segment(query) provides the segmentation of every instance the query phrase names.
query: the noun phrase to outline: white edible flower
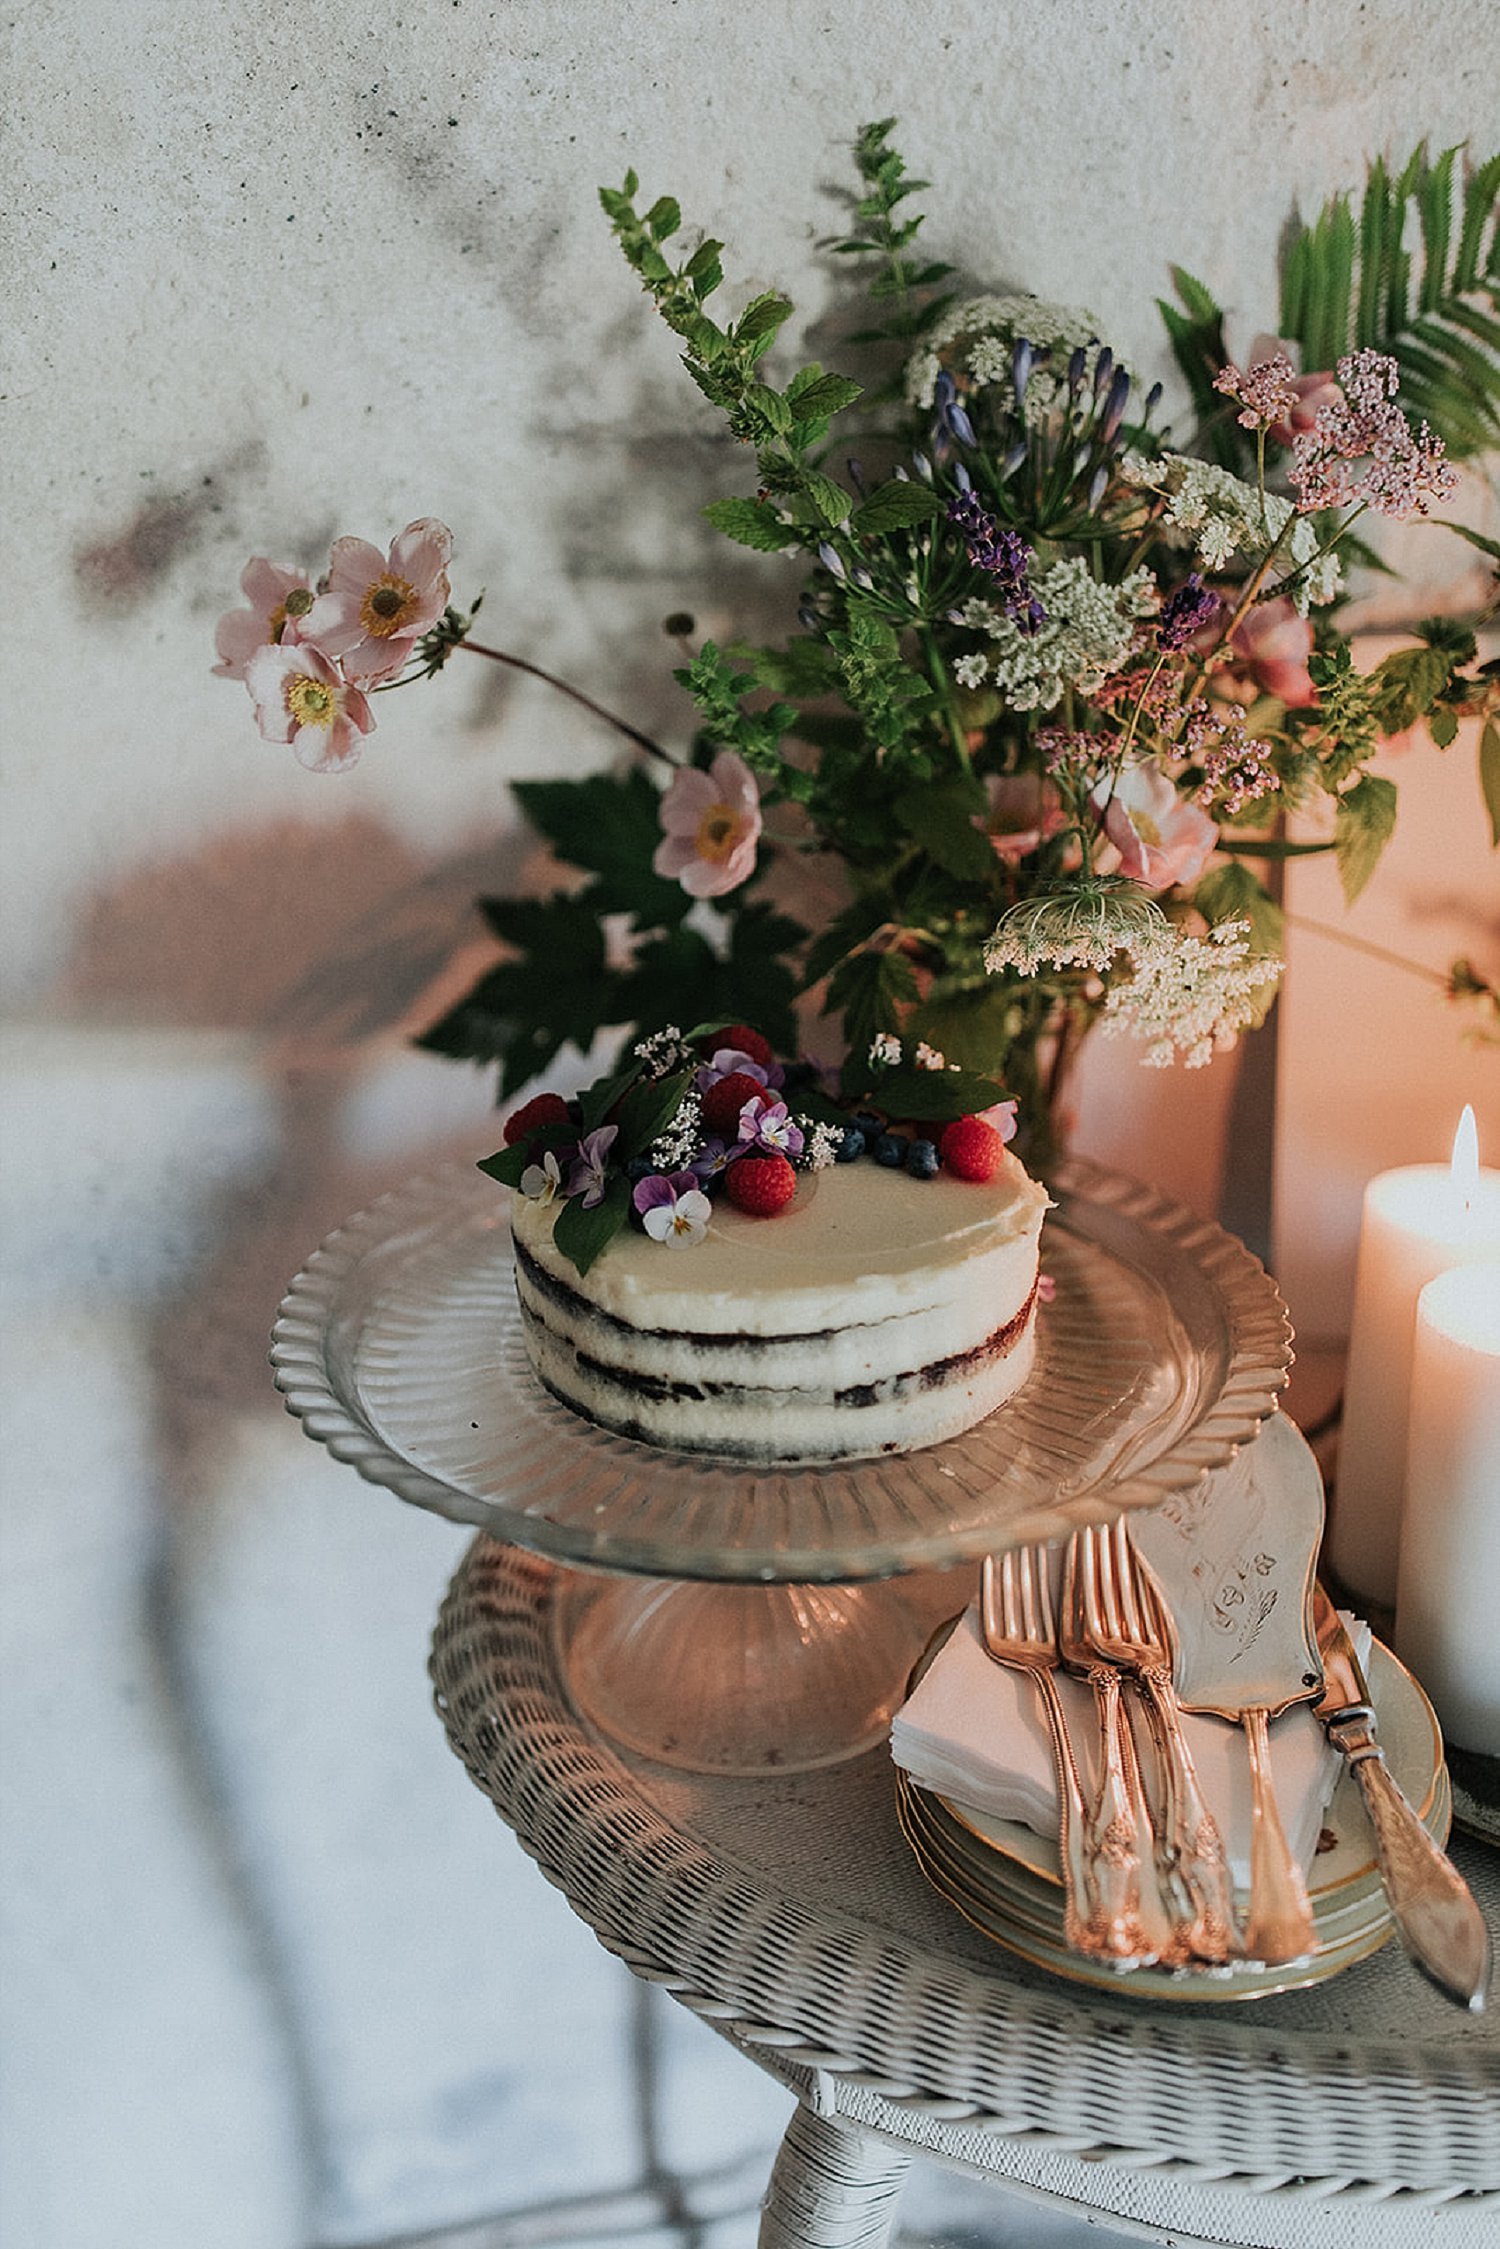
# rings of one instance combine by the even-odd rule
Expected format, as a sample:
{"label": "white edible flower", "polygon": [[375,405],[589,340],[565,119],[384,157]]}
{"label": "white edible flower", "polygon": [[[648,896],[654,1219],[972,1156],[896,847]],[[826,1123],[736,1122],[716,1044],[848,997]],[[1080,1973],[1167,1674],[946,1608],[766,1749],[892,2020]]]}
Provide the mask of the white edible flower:
{"label": "white edible flower", "polygon": [[1260,1022],[1284,963],[1277,958],[1250,952],[1250,925],[1242,919],[1219,923],[1203,939],[1173,931],[1171,941],[1134,958],[1129,978],[1114,985],[1107,996],[1102,1024],[1104,1035],[1130,1035],[1148,1042],[1144,1062],[1163,1068],[1181,1059],[1188,1068],[1204,1067],[1216,1052],[1233,1046],[1241,1030]]}
{"label": "white edible flower", "polygon": [[899,1064],[901,1059],[901,1044],[899,1039],[888,1033],[877,1033],[871,1042],[868,1058],[871,1065],[877,1067],[893,1066]]}
{"label": "white edible flower", "polygon": [[919,1041],[916,1047],[914,1057],[915,1064],[918,1069],[929,1071],[941,1071],[947,1067],[945,1056],[924,1041]]}
{"label": "white edible flower", "polygon": [[703,1135],[701,1098],[696,1091],[688,1089],[670,1123],[651,1145],[648,1153],[653,1169],[661,1173],[671,1173],[687,1166],[698,1152]]}
{"label": "white edible flower", "polygon": [[834,1164],[844,1137],[844,1129],[825,1122],[813,1123],[804,1116],[800,1121],[805,1128],[803,1162],[806,1168],[815,1172],[828,1168]]}
{"label": "white edible flower", "polygon": [[1255,487],[1214,464],[1171,453],[1153,461],[1134,453],[1125,455],[1120,468],[1127,482],[1161,493],[1168,501],[1164,520],[1168,530],[1188,534],[1197,561],[1211,571],[1220,571],[1237,555],[1256,561],[1283,533],[1281,577],[1303,570],[1289,593],[1300,614],[1335,597],[1342,579],[1336,554],[1318,555],[1319,538],[1311,519],[1296,514],[1290,502],[1276,493],[1260,494]]}
{"label": "white edible flower", "polygon": [[532,1164],[523,1170],[519,1183],[521,1194],[543,1206],[551,1203],[562,1190],[562,1182],[559,1161],[555,1151],[547,1149],[541,1164]]}
{"label": "white edible flower", "polygon": [[710,1199],[697,1188],[677,1196],[669,1203],[661,1203],[644,1211],[642,1223],[648,1236],[657,1243],[678,1248],[693,1246],[703,1238],[712,1212]]}
{"label": "white edible flower", "polygon": [[1155,609],[1157,588],[1149,570],[1136,570],[1114,586],[1095,578],[1084,557],[1063,557],[1032,577],[1032,588],[1045,613],[1045,620],[1034,633],[1023,633],[1012,619],[980,603],[963,613],[962,622],[986,633],[994,651],[977,679],[966,679],[957,664],[954,673],[965,686],[991,681],[1014,710],[1052,710],[1069,687],[1091,692],[1106,675],[1122,666],[1134,645],[1136,620]]}
{"label": "white edible flower", "polygon": [[1033,428],[1044,422],[1067,398],[1067,362],[1075,348],[1084,347],[1084,383],[1091,386],[1101,347],[1100,324],[1087,310],[1053,303],[1024,292],[991,293],[956,303],[942,316],[909,361],[904,382],[911,405],[924,410],[932,407],[938,374],[945,365],[963,386],[978,391],[1012,387],[1012,348],[1020,338],[1051,354],[1032,368],[1025,389],[1025,419]]}

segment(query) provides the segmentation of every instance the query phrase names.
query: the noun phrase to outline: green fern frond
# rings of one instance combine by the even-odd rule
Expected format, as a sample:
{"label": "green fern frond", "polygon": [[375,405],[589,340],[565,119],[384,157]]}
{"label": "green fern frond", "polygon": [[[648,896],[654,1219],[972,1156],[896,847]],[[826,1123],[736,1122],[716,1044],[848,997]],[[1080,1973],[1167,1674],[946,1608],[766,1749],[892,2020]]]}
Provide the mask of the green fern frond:
{"label": "green fern frond", "polygon": [[1392,354],[1401,369],[1403,405],[1414,418],[1427,420],[1457,458],[1473,455],[1500,444],[1500,154],[1461,174],[1457,146],[1430,160],[1423,143],[1395,176],[1380,158],[1371,163],[1357,214],[1350,194],[1333,196],[1312,222],[1298,222],[1284,252],[1280,331],[1300,344],[1305,368],[1330,368],[1348,351],[1371,347]]}

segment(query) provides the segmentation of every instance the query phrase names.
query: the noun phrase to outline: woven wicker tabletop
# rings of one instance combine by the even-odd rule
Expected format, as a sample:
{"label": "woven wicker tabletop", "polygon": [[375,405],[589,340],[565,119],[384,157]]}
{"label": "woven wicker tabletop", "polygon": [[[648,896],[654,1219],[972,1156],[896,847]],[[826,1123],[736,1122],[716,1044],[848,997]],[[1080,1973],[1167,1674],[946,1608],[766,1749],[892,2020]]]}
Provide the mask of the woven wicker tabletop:
{"label": "woven wicker tabletop", "polygon": [[[748,1781],[700,1777],[637,1762],[594,1736],[567,1704],[554,1649],[554,1566],[481,1536],[456,1577],[438,1625],[432,1664],[438,1703],[456,1752],[524,1844],[608,1948],[762,2057],[826,2072],[949,2132],[970,2124],[1090,2161],[1364,2202],[1405,2201],[1434,2219],[1465,2214],[1465,2239],[1500,2238],[1500,2027],[1493,2016],[1466,2018],[1427,1988],[1395,1945],[1320,1987],[1247,2005],[1171,2006],[1074,1987],[1035,1970],[981,1939],[926,1886],[899,1834],[890,1763],[880,1750],[829,1771]],[[1455,1837],[1455,1854],[1492,1924],[1500,1920],[1500,1863],[1484,1846]]]}

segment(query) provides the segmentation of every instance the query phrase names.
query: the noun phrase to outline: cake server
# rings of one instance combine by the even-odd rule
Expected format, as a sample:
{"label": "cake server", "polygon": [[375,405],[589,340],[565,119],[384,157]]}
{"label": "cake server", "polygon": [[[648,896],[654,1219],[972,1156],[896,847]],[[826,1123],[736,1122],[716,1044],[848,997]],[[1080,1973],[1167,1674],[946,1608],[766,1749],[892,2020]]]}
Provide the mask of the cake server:
{"label": "cake server", "polygon": [[1392,1776],[1376,1736],[1376,1720],[1365,1678],[1344,1624],[1321,1583],[1313,1592],[1316,1632],[1324,1670],[1324,1687],[1315,1708],[1328,1737],[1353,1769],[1373,1828],[1380,1872],[1398,1932],[1410,1957],[1436,1987],[1469,2011],[1480,2012],[1485,2006],[1490,1968],[1489,1931],[1465,1882],[1426,1830]]}
{"label": "cake server", "polygon": [[1317,1950],[1316,1931],[1302,1873],[1290,1851],[1275,1800],[1269,1753],[1269,1719],[1320,1692],[1324,1676],[1311,1621],[1311,1598],[1324,1514],[1323,1483],[1314,1458],[1296,1431],[1277,1417],[1232,1462],[1133,1525],[1135,1542],[1155,1572],[1170,1603],[1175,1631],[1173,1682],[1181,1707],[1242,1724],[1248,1743],[1252,1788],[1251,1895],[1244,1945],[1249,1956],[1279,1965]]}

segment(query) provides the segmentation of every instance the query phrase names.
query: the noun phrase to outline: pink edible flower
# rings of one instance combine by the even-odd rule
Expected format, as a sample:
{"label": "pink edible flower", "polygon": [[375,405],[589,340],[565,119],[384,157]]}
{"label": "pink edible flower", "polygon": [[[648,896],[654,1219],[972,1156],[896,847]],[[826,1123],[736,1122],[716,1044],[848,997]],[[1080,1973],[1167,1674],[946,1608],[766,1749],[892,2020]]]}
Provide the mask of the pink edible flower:
{"label": "pink edible flower", "polygon": [[358,688],[345,680],[323,650],[305,643],[284,641],[257,649],[247,662],[243,678],[255,704],[257,723],[265,740],[290,744],[299,762],[313,771],[330,772],[346,769],[359,758],[363,738],[376,724],[367,699]]}
{"label": "pink edible flower", "polygon": [[1278,698],[1288,709],[1313,707],[1318,697],[1307,665],[1314,646],[1313,626],[1306,618],[1299,616],[1289,597],[1279,596],[1251,608],[1230,639],[1229,649],[1235,668],[1246,673],[1256,689]]}
{"label": "pink edible flower", "polygon": [[755,1096],[746,1102],[739,1115],[738,1138],[742,1149],[758,1148],[796,1158],[804,1152],[804,1135],[798,1126],[792,1122],[786,1103]]}
{"label": "pink edible flower", "polygon": [[973,824],[984,834],[999,860],[1013,864],[1032,852],[1064,826],[1066,818],[1055,783],[1035,773],[986,776],[985,785],[988,801],[986,811],[973,815]]}
{"label": "pink edible flower", "polygon": [[752,873],[762,822],[757,787],[748,766],[733,752],[720,752],[707,772],[694,768],[680,769],[660,801],[660,817],[664,835],[652,859],[656,874],[678,880],[690,897],[715,897],[734,889]]}
{"label": "pink edible flower", "polygon": [[244,680],[248,661],[260,648],[296,638],[315,598],[306,572],[277,565],[258,555],[246,564],[239,583],[251,606],[224,613],[216,627],[215,644],[220,661],[212,667],[214,676]]}
{"label": "pink edible flower", "polygon": [[569,1197],[581,1194],[581,1208],[594,1208],[602,1199],[608,1185],[607,1168],[609,1153],[618,1135],[618,1127],[612,1124],[600,1127],[582,1138],[572,1162],[566,1190]]}
{"label": "pink edible flower", "polygon": [[774,1089],[780,1087],[784,1081],[784,1071],[781,1065],[774,1062],[765,1067],[743,1050],[728,1047],[715,1050],[709,1062],[699,1067],[695,1074],[695,1087],[702,1094],[724,1078],[733,1075],[744,1075],[759,1085]]}
{"label": "pink edible flower", "polygon": [[1415,432],[1395,401],[1400,372],[1394,357],[1366,349],[1345,356],[1338,363],[1339,396],[1321,408],[1312,427],[1296,437],[1290,479],[1304,513],[1363,503],[1392,518],[1427,514],[1430,500],[1447,501],[1456,488],[1456,474],[1446,460],[1445,442],[1424,423]]}
{"label": "pink edible flower", "polygon": [[1217,826],[1201,808],[1179,794],[1173,783],[1153,763],[1139,760],[1126,768],[1111,787],[1107,777],[1093,790],[1093,802],[1101,809],[1104,832],[1119,852],[1120,871],[1151,890],[1163,890],[1178,882],[1192,883],[1200,876],[1217,841]]}
{"label": "pink edible flower", "polygon": [[990,1125],[999,1135],[1003,1143],[1008,1144],[1016,1135],[1018,1127],[1018,1100],[1009,1097],[978,1113],[981,1121]]}
{"label": "pink edible flower", "polygon": [[388,558],[368,542],[352,537],[340,538],[333,546],[326,590],[317,597],[302,628],[303,635],[338,660],[350,678],[372,684],[400,672],[421,637],[439,621],[451,594],[447,572],[452,546],[451,532],[440,521],[428,518],[411,523],[392,543]]}

